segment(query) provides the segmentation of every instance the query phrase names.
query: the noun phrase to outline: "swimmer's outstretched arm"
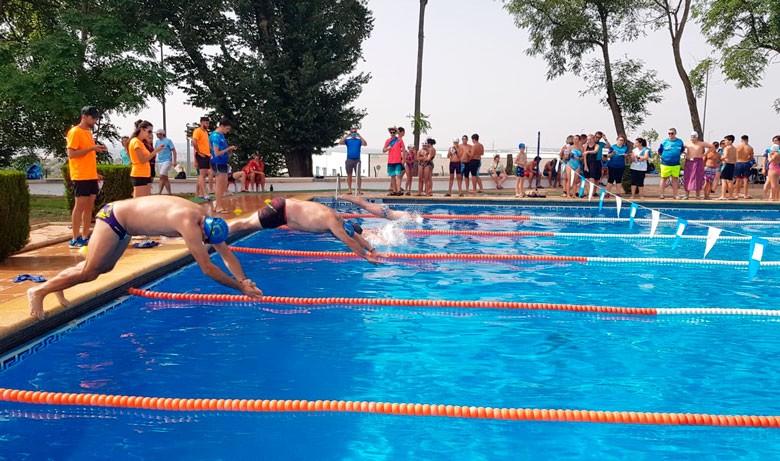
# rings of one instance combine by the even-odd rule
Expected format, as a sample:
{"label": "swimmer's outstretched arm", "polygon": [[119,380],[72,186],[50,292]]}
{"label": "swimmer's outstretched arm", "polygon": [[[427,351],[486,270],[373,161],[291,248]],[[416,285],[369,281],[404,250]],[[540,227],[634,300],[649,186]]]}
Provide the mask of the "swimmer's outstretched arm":
{"label": "swimmer's outstretched arm", "polygon": [[[192,227],[181,233],[187,247],[203,272],[214,280],[223,285],[234,289],[246,295],[254,298],[258,298],[262,296],[262,291],[248,283],[244,283],[229,276],[213,263],[210,258],[206,247],[202,241],[202,233],[198,226],[190,226]],[[225,247],[224,251],[230,251],[223,242],[221,245]]]}
{"label": "swimmer's outstretched arm", "polygon": [[355,239],[349,236],[343,228],[343,227],[334,217],[334,221],[336,224],[330,226],[331,233],[338,238],[350,248],[356,254],[372,263],[377,264],[379,261],[370,254],[364,251],[364,246]]}
{"label": "swimmer's outstretched arm", "polygon": [[[245,286],[256,287],[256,285],[253,281],[246,277],[244,272],[240,263],[234,254],[229,248],[225,242],[213,246],[220,255],[228,269],[235,278],[237,280]],[[262,291],[258,288],[257,289],[262,296]]]}

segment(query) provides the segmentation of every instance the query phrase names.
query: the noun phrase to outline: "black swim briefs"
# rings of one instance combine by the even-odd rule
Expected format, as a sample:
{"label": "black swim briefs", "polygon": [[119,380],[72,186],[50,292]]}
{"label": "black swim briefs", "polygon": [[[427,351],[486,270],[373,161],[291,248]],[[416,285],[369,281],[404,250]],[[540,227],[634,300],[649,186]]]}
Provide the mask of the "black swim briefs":
{"label": "black swim briefs", "polygon": [[277,228],[287,223],[285,210],[286,200],[283,198],[279,197],[274,199],[264,208],[258,212],[258,216],[262,229],[270,229]]}

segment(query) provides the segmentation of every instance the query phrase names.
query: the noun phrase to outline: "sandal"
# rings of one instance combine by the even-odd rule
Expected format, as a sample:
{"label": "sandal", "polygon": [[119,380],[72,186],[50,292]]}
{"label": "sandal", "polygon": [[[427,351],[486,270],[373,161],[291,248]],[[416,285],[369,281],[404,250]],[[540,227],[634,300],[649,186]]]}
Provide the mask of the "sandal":
{"label": "sandal", "polygon": [[159,242],[148,240],[143,242],[133,244],[134,248],[143,249],[153,248],[159,245]]}
{"label": "sandal", "polygon": [[449,193],[444,194],[445,197],[449,197],[452,195]]}

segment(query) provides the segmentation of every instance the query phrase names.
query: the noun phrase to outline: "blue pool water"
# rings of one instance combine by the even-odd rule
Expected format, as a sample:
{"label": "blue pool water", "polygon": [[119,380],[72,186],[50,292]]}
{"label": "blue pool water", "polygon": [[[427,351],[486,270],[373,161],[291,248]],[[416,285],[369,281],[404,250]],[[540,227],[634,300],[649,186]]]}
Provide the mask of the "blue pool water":
{"label": "blue pool water", "polygon": [[[432,403],[483,406],[780,415],[778,363],[780,359],[780,319],[767,318],[686,316],[653,318],[556,312],[350,306],[317,307],[181,302],[129,298],[100,318],[76,330],[0,374],[0,387],[36,390],[198,398],[326,399]],[[559,459],[770,459],[780,453],[779,430],[462,420],[346,414],[240,414],[55,407],[0,403],[0,459],[516,459],[545,457]],[[268,295],[555,302],[641,307],[731,307],[775,309],[780,286],[780,269],[763,267],[751,282],[745,268],[657,265],[586,265],[574,263],[500,263],[393,261],[375,267],[361,260],[325,261],[238,254],[245,270]],[[529,237],[492,239],[451,236],[412,236],[378,247],[383,251],[419,253],[467,253],[702,258],[704,241],[684,239],[674,251],[670,240]],[[645,224],[605,223],[474,221],[430,221],[409,228],[647,234]],[[278,230],[261,232],[235,244],[249,247],[344,251],[343,245],[331,237]],[[431,206],[413,209],[423,213],[528,214],[539,216],[607,216],[615,210]],[[174,292],[231,293],[190,266],[146,288]],[[779,220],[777,212],[750,212],[674,210],[688,219]],[[707,258],[747,260],[748,242],[719,242]],[[780,223],[718,226],[745,234],[780,237]],[[780,242],[768,246],[764,260],[780,261]],[[385,220],[361,220],[367,229],[391,225]],[[672,235],[675,227],[666,224],[658,232]],[[690,234],[706,235],[706,228],[690,228]]]}

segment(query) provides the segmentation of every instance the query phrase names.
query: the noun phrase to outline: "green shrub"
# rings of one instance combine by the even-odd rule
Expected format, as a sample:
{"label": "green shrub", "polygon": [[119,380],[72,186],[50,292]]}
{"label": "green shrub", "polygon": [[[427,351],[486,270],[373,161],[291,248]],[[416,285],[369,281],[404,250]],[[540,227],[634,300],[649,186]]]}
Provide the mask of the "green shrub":
{"label": "green shrub", "polygon": [[29,210],[30,196],[25,173],[12,170],[0,170],[0,262],[12,253],[24,247],[28,239],[30,231],[29,218]]}
{"label": "green shrub", "polygon": [[[130,175],[131,167],[123,165],[106,165],[98,164],[97,169],[99,174],[103,176],[104,180],[102,189],[97,196],[93,213],[94,215],[105,204],[115,201],[131,198],[133,193],[133,189],[130,179]],[[65,194],[69,209],[72,210],[74,205],[73,186],[69,173],[68,164],[62,166],[62,172],[64,180]]]}

